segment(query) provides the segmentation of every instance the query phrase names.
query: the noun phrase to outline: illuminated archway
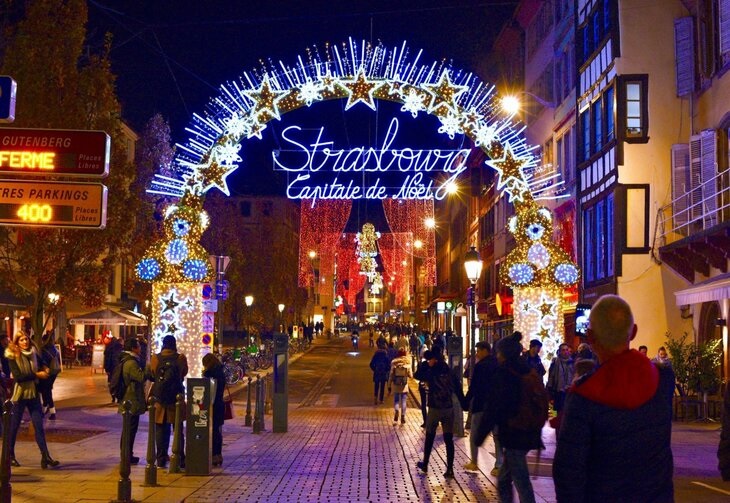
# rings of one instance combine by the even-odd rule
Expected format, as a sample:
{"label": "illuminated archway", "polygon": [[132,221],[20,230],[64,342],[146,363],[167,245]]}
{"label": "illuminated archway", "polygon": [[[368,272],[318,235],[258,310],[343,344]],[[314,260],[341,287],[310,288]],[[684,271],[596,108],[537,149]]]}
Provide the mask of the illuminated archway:
{"label": "illuminated archway", "polygon": [[[502,280],[515,288],[515,305],[525,307],[524,315],[515,315],[516,329],[545,340],[561,338],[562,300],[557,292],[578,282],[578,270],[565,253],[550,241],[551,229],[550,212],[537,204],[532,189],[536,183],[545,183],[535,174],[536,160],[521,135],[523,129],[501,107],[495,96],[494,87],[479,81],[475,75],[454,69],[443,62],[421,63],[421,51],[412,58],[405,44],[393,48],[350,41],[342,46],[328,46],[324,51],[310,50],[293,65],[267,63],[256,71],[244,73],[238,80],[223,84],[219,95],[211,100],[204,115],[195,115],[188,130],[192,135],[185,144],[179,146],[174,165],[165,170],[174,176],[157,174],[149,192],[182,198],[166,218],[166,227],[169,231],[164,241],[153,246],[138,265],[137,272],[141,280],[153,282],[155,298],[152,315],[153,347],[158,347],[162,337],[169,333],[184,339],[183,349],[197,356],[210,348],[195,349],[209,339],[201,321],[183,327],[178,313],[202,310],[200,299],[183,299],[178,305],[169,300],[185,295],[182,291],[212,277],[210,266],[196,247],[201,227],[197,224],[182,236],[178,231],[190,228],[190,219],[181,221],[180,214],[201,215],[203,195],[214,187],[229,195],[226,178],[245,162],[241,152],[241,142],[262,138],[262,133],[270,122],[293,110],[311,106],[320,101],[346,99],[345,111],[357,105],[376,110],[376,100],[384,100],[401,104],[400,112],[416,117],[420,114],[436,116],[439,121],[438,132],[448,136],[465,135],[491,159],[486,164],[497,171],[499,188],[515,206],[517,214],[511,226],[518,243],[517,249],[507,257]],[[439,199],[445,196],[448,186],[465,168],[454,162],[442,162],[441,169],[445,175],[426,193],[421,192],[413,196],[422,199]],[[347,193],[348,198],[394,199],[404,193],[388,194],[373,190],[359,194]],[[323,190],[299,192],[297,197],[338,198]],[[383,170],[381,160],[363,150],[362,154]],[[544,353],[552,357],[549,342]],[[393,155],[402,160],[403,153]]]}

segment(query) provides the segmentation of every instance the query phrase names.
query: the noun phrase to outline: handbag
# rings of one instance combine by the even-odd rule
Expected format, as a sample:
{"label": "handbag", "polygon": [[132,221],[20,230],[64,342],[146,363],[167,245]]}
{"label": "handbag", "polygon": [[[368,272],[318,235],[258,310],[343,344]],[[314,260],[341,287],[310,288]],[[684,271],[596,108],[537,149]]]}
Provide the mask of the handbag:
{"label": "handbag", "polygon": [[224,420],[228,420],[233,419],[234,415],[233,410],[233,404],[231,394],[227,385],[225,389],[227,394],[223,397],[224,409]]}

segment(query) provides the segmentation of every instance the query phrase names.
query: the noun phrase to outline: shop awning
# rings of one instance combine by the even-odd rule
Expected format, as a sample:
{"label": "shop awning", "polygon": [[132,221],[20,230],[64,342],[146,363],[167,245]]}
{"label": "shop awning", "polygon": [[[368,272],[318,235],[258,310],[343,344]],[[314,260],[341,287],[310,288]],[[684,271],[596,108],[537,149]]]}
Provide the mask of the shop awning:
{"label": "shop awning", "polygon": [[730,299],[730,273],[725,273],[699,283],[681,291],[675,292],[676,302],[677,306]]}
{"label": "shop awning", "polygon": [[147,321],[135,315],[121,313],[107,308],[102,310],[89,313],[71,318],[67,321],[71,324],[111,326],[122,325],[138,326],[147,324]]}

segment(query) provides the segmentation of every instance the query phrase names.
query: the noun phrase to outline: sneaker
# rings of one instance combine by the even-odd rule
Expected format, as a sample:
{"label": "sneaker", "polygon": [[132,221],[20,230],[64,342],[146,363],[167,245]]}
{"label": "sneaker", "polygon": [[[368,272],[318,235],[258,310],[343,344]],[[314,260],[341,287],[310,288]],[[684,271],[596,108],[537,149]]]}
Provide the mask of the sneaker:
{"label": "sneaker", "polygon": [[393,422],[396,423],[398,422],[399,416],[399,412],[395,410]]}
{"label": "sneaker", "polygon": [[490,472],[491,475],[496,477],[499,473],[499,467],[497,467],[495,466]]}
{"label": "sneaker", "polygon": [[56,419],[56,415],[55,413],[51,413],[48,418],[50,420],[55,421]]}
{"label": "sneaker", "polygon": [[426,473],[427,471],[427,465],[422,461],[418,461],[416,464],[417,469],[421,471],[422,473]]}
{"label": "sneaker", "polygon": [[426,426],[425,422],[420,425],[421,428],[425,428]]}
{"label": "sneaker", "polygon": [[468,471],[478,471],[478,466],[476,463],[472,462],[469,462],[464,465],[463,466],[464,469]]}
{"label": "sneaker", "polygon": [[402,425],[406,423],[406,421],[405,417],[401,417],[401,423]]}
{"label": "sneaker", "polygon": [[454,478],[454,474],[453,469],[446,469],[448,470],[444,473],[444,477],[448,479],[452,479]]}

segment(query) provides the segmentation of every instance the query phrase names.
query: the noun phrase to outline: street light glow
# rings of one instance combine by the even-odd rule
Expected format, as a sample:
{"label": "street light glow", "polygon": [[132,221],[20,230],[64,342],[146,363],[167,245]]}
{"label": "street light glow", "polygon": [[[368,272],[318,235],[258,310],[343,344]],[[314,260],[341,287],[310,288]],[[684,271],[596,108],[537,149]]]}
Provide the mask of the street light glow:
{"label": "street light glow", "polygon": [[249,307],[253,304],[254,298],[252,295],[246,295],[244,298],[245,305],[248,307]]}
{"label": "street light glow", "polygon": [[431,229],[435,228],[436,225],[435,220],[433,217],[429,217],[425,219],[424,223],[426,227],[427,228]]}
{"label": "street light glow", "polygon": [[316,256],[316,252],[314,250],[310,250],[308,253],[308,255],[310,259],[314,259]]}
{"label": "street light glow", "polygon": [[423,245],[423,243],[420,239],[416,239],[414,243],[414,248],[417,249],[421,249]]}
{"label": "street light glow", "polygon": [[514,115],[518,113],[521,107],[521,101],[515,96],[511,95],[503,97],[501,101],[501,105],[503,109],[506,113],[510,115]]}
{"label": "street light glow", "polygon": [[278,309],[280,313],[283,313],[284,307],[285,309],[285,304],[278,304]]}
{"label": "street light glow", "polygon": [[452,181],[451,183],[450,181],[446,188],[447,192],[447,193],[452,195],[457,193],[458,191],[458,187],[456,183]]}

